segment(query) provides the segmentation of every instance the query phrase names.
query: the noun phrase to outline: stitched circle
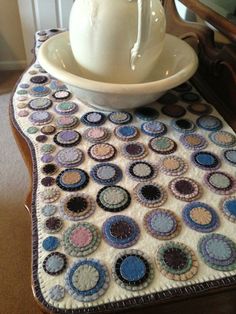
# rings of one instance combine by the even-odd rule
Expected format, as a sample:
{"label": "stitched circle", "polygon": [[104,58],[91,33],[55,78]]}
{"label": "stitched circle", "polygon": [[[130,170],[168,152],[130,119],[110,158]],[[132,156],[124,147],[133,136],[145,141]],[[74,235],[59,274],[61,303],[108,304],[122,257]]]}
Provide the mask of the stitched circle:
{"label": "stitched circle", "polygon": [[204,170],[214,170],[218,169],[221,165],[220,159],[219,159],[217,155],[213,154],[212,152],[206,151],[199,151],[201,152],[196,152],[191,155],[191,159],[194,164],[198,167]]}
{"label": "stitched circle", "polygon": [[157,176],[157,167],[150,163],[143,161],[135,161],[128,165],[127,172],[128,174],[133,180],[138,181],[144,182],[149,181],[153,179]]}
{"label": "stitched circle", "polygon": [[94,180],[96,182],[99,184],[106,185],[113,185],[118,183],[122,178],[122,171],[117,165],[110,163],[103,163],[101,164],[95,165],[91,170],[90,174],[91,176]]}
{"label": "stitched circle", "polygon": [[45,135],[38,135],[35,139],[37,142],[44,143],[48,140],[48,137]]}
{"label": "stitched circle", "polygon": [[167,156],[163,158],[162,158],[159,164],[160,171],[168,175],[173,176],[178,176],[183,174],[188,170],[188,166],[182,158],[175,156]]}
{"label": "stitched circle", "polygon": [[215,144],[223,148],[229,148],[233,146],[235,146],[236,142],[236,137],[232,134],[226,131],[219,131],[217,132],[213,132],[209,134],[209,139]]}
{"label": "stitched circle", "polygon": [[159,115],[158,111],[155,109],[151,107],[140,107],[135,110],[135,113],[136,117],[142,120],[147,121],[155,120]]}
{"label": "stitched circle", "polygon": [[68,115],[76,113],[78,110],[78,105],[76,103],[72,102],[71,102],[67,101],[69,102],[64,102],[58,103],[55,107],[55,111],[59,114],[64,115]]}
{"label": "stitched circle", "polygon": [[181,133],[187,134],[190,133],[194,132],[196,128],[195,124],[191,120],[187,119],[175,119],[171,121],[171,126],[177,131]]}
{"label": "stitched circle", "polygon": [[184,83],[174,88],[175,91],[178,92],[182,93],[184,92],[188,92],[192,90],[192,86],[188,83]]}
{"label": "stitched circle", "polygon": [[200,150],[206,148],[208,144],[205,138],[199,134],[195,133],[191,134],[182,134],[180,137],[180,141],[187,149],[194,150]]}
{"label": "stitched circle", "polygon": [[236,196],[232,196],[227,198],[226,198],[221,201],[220,208],[222,211],[225,217],[230,221],[236,223]]}
{"label": "stitched circle", "polygon": [[98,247],[101,241],[101,236],[99,231],[97,227],[94,225],[90,223],[86,222],[82,223],[78,223],[73,225],[66,230],[63,236],[63,245],[66,253],[70,255],[70,256],[79,257],[83,257],[88,255],[95,251]]}
{"label": "stitched circle", "polygon": [[85,125],[92,126],[99,126],[105,123],[106,119],[106,115],[100,112],[88,112],[81,117],[81,122],[85,124]]}
{"label": "stitched circle", "polygon": [[50,99],[44,98],[35,98],[37,99],[33,99],[28,103],[28,107],[33,110],[45,110],[51,107],[53,103],[52,102]]}
{"label": "stitched circle", "polygon": [[26,108],[27,107],[27,103],[21,102],[23,103],[20,102],[18,103],[17,104],[17,108],[22,109]]}
{"label": "stitched circle", "polygon": [[29,94],[34,97],[44,97],[50,94],[51,93],[51,89],[48,87],[40,85],[38,85],[33,87],[29,90]]}
{"label": "stitched circle", "polygon": [[169,182],[169,188],[175,197],[183,201],[190,202],[197,199],[201,197],[202,191],[200,186],[195,180],[185,177],[179,177],[181,178],[176,178]]}
{"label": "stitched circle", "polygon": [[217,171],[213,171],[215,172],[206,173],[204,177],[204,180],[208,187],[215,193],[224,195],[231,194],[236,191],[236,182],[234,178],[230,175],[228,173]]}
{"label": "stitched circle", "polygon": [[75,299],[81,302],[90,302],[94,301],[104,294],[108,288],[109,282],[109,276],[107,268],[99,261],[95,259],[87,259],[83,258],[74,263],[71,268],[69,268],[65,276],[66,288],[69,294]]}
{"label": "stitched circle", "polygon": [[108,116],[108,118],[112,123],[120,125],[121,124],[126,124],[132,121],[132,115],[128,112],[124,112],[120,111],[122,112],[111,112]]}
{"label": "stitched circle", "polygon": [[158,268],[163,275],[169,279],[177,281],[183,281],[191,279],[198,271],[198,264],[197,259],[194,252],[190,248],[184,244],[179,242],[174,242],[170,241],[162,245],[158,249],[157,254],[157,258],[156,260]]}
{"label": "stitched circle", "polygon": [[146,207],[152,208],[161,206],[167,199],[167,194],[163,188],[159,185],[155,183],[138,183],[134,189],[135,197],[137,201]]}
{"label": "stitched circle", "polygon": [[17,97],[17,100],[20,101],[24,102],[24,101],[28,100],[28,96],[22,95],[21,95]]}
{"label": "stitched circle", "polygon": [[149,141],[149,148],[155,152],[159,154],[163,154],[165,155],[170,154],[176,151],[177,147],[177,145],[172,139],[163,136],[163,137],[154,138]]}
{"label": "stitched circle", "polygon": [[140,233],[140,230],[137,224],[132,218],[122,215],[117,215],[109,218],[103,223],[102,230],[104,239],[107,243],[113,247],[118,248],[120,249],[129,247],[133,245],[138,241]]}
{"label": "stitched circle", "polygon": [[27,130],[28,133],[30,134],[34,134],[38,132],[38,128],[36,127],[29,127]]}
{"label": "stitched circle", "polygon": [[178,102],[179,99],[177,98],[179,97],[174,94],[169,92],[167,93],[160,98],[159,97],[158,102],[164,105],[172,105]]}
{"label": "stitched circle", "polygon": [[34,76],[30,78],[30,82],[34,84],[44,84],[48,82],[48,77],[43,75],[36,75],[38,76]]}
{"label": "stitched circle", "polygon": [[29,120],[35,125],[43,125],[48,123],[52,121],[53,117],[52,114],[46,111],[35,111],[29,116]]}
{"label": "stitched circle", "polygon": [[127,208],[130,204],[131,200],[131,196],[127,190],[119,186],[115,185],[111,186],[107,186],[100,189],[97,195],[97,202],[100,207],[106,211],[113,212],[118,212],[122,211]]}
{"label": "stitched circle", "polygon": [[21,110],[18,112],[18,116],[21,117],[26,117],[30,114],[29,113],[27,110]]}
{"label": "stitched circle", "polygon": [[92,127],[87,129],[86,129],[84,133],[83,132],[83,137],[88,141],[91,143],[101,143],[106,141],[110,138],[111,134],[109,129],[102,127]]}
{"label": "stitched circle", "polygon": [[43,156],[42,154],[41,161],[44,163],[49,163],[53,161],[54,160],[54,156],[50,154],[44,154]]}
{"label": "stitched circle", "polygon": [[68,195],[63,199],[61,199],[60,204],[61,202],[60,210],[61,214],[65,220],[66,219],[73,221],[79,221],[84,219],[90,216],[94,213],[96,206],[94,200],[89,196],[83,193],[78,192],[74,194]]}
{"label": "stitched circle", "polygon": [[43,241],[42,245],[44,249],[44,250],[48,251],[52,251],[56,250],[59,246],[60,245],[60,241],[57,237],[53,236],[48,236],[50,237],[45,238]]}
{"label": "stitched circle", "polygon": [[212,111],[212,107],[209,105],[208,104],[199,102],[200,103],[195,103],[188,105],[187,110],[188,108],[188,111],[196,115],[207,115],[211,113]]}
{"label": "stitched circle", "polygon": [[100,144],[95,144],[90,147],[88,151],[88,155],[93,159],[96,161],[103,162],[112,160],[115,157],[116,153],[116,148],[112,145],[108,143],[98,143]]}
{"label": "stitched circle", "polygon": [[40,132],[46,135],[50,135],[55,133],[56,129],[53,125],[45,125],[47,126],[43,126],[40,131],[42,131]]}
{"label": "stitched circle", "polygon": [[26,95],[29,93],[25,90],[18,90],[16,93],[19,95]]}
{"label": "stitched circle", "polygon": [[82,151],[81,150],[77,148],[72,147],[70,148],[65,148],[61,150],[57,153],[56,158],[57,164],[63,167],[67,167],[69,168],[78,166],[82,163],[84,159],[84,155]]}
{"label": "stitched circle", "polygon": [[86,187],[89,182],[89,177],[87,173],[84,170],[80,169],[76,168],[78,169],[67,169],[61,172],[58,176],[56,180],[57,185],[63,190],[66,191],[77,191],[82,189]]}
{"label": "stitched circle", "polygon": [[131,160],[143,159],[148,153],[148,152],[144,144],[139,142],[134,142],[136,143],[129,143],[125,144],[121,147],[121,151],[124,157],[125,157]]}
{"label": "stitched circle", "polygon": [[49,218],[44,221],[44,229],[49,233],[56,233],[62,229],[63,225],[63,221],[58,217],[51,217]]}
{"label": "stitched circle", "polygon": [[63,130],[56,134],[53,139],[56,144],[63,147],[69,147],[77,145],[80,141],[81,140],[81,136],[80,133],[74,130]]}
{"label": "stitched circle", "polygon": [[60,195],[60,191],[58,189],[54,188],[48,188],[44,190],[45,191],[40,192],[40,196],[43,202],[44,201],[46,203],[52,203],[59,199]]}
{"label": "stitched circle", "polygon": [[155,238],[161,240],[167,240],[171,239],[175,237],[180,233],[181,229],[181,224],[179,219],[174,213],[169,210],[163,209],[159,208],[161,209],[155,209],[148,212],[144,217],[144,225],[146,232]]}
{"label": "stitched circle", "polygon": [[54,301],[60,301],[64,298],[65,294],[65,290],[63,286],[59,285],[56,285],[54,286],[50,289],[48,293],[51,300],[52,299]]}
{"label": "stitched circle", "polygon": [[185,115],[186,113],[186,112],[185,108],[179,105],[175,104],[171,105],[167,105],[165,106],[161,109],[162,113],[170,117],[177,118],[179,118]]}
{"label": "stitched circle", "polygon": [[236,244],[232,240],[225,236],[217,233],[213,233],[202,237],[198,243],[198,250],[201,257],[205,264],[214,269],[221,271],[231,271],[236,269]]}
{"label": "stitched circle", "polygon": [[187,92],[183,94],[182,93],[181,97],[183,101],[190,102],[199,102],[201,99],[199,95],[195,93],[191,92]]}
{"label": "stitched circle", "polygon": [[125,141],[131,141],[135,139],[139,136],[139,132],[137,128],[134,126],[128,125],[130,126],[122,125],[117,127],[116,127],[114,131],[115,136],[119,139]]}
{"label": "stitched circle", "polygon": [[41,170],[43,171],[41,172],[47,175],[51,174],[51,175],[57,172],[58,169],[56,165],[54,164],[48,164],[44,166],[43,166]]}
{"label": "stitched circle", "polygon": [[218,118],[214,116],[210,115],[204,115],[200,117],[199,117],[196,122],[198,127],[208,131],[217,131],[221,129],[223,125],[221,120]]}
{"label": "stitched circle", "polygon": [[41,146],[41,152],[46,153],[52,153],[56,150],[56,146],[52,144],[45,144]]}
{"label": "stitched circle", "polygon": [[67,87],[61,82],[54,79],[52,79],[50,83],[50,88],[53,90],[67,90]]}
{"label": "stitched circle", "polygon": [[51,216],[57,211],[57,207],[54,205],[48,204],[44,206],[43,206],[41,210],[42,214],[47,217],[50,216]]}
{"label": "stitched circle", "polygon": [[69,100],[72,96],[72,95],[69,91],[65,90],[58,90],[52,94],[52,96],[56,101],[60,101]]}
{"label": "stitched circle", "polygon": [[51,186],[55,184],[55,179],[52,177],[47,176],[49,177],[44,177],[41,181],[41,183],[42,185],[47,187]]}
{"label": "stitched circle", "polygon": [[208,233],[213,231],[219,227],[219,218],[216,212],[213,208],[206,204],[201,202],[190,202],[192,203],[186,205],[183,209],[182,214],[183,219],[188,226],[192,229],[197,231],[200,232]]}
{"label": "stitched circle", "polygon": [[27,83],[22,83],[18,86],[23,89],[27,89],[31,86]]}
{"label": "stitched circle", "polygon": [[157,121],[151,121],[142,124],[141,127],[142,132],[150,136],[155,137],[159,137],[167,133],[167,128],[165,124],[161,122]]}
{"label": "stitched circle", "polygon": [[58,128],[65,129],[70,129],[74,128],[79,124],[79,120],[78,117],[70,115],[66,116],[61,116],[56,119],[56,124]]}
{"label": "stitched circle", "polygon": [[236,149],[227,149],[229,150],[225,150],[223,153],[223,156],[224,158],[230,165],[235,166],[236,166]]}
{"label": "stitched circle", "polygon": [[51,253],[44,259],[43,264],[43,268],[46,273],[53,276],[61,274],[66,268],[67,264],[67,260],[65,255],[61,253],[57,252],[52,252],[54,253]]}
{"label": "stitched circle", "polygon": [[150,259],[140,250],[129,249],[123,251],[116,256],[113,264],[112,271],[112,275],[116,283],[123,288],[127,290],[136,291],[141,290],[145,288],[150,284],[153,279],[154,275],[154,271],[152,263]]}

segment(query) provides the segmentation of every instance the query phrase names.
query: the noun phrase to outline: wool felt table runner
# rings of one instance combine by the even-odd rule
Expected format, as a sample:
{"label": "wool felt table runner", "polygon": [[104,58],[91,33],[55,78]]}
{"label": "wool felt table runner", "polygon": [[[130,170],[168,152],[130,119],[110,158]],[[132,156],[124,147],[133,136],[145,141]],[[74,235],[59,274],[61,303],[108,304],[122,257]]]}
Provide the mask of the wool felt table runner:
{"label": "wool felt table runner", "polygon": [[24,74],[17,86],[12,99],[11,114],[14,125],[26,140],[31,150],[34,169],[32,214],[33,234],[33,285],[36,297],[41,304],[51,312],[61,313],[100,312],[150,304],[173,297],[194,295],[217,288],[233,286],[236,280],[236,247],[235,243],[236,199],[235,167],[236,163],[236,138],[234,132],[215,109],[213,105],[206,102],[190,83],[186,83],[169,92],[156,102],[133,111],[121,112],[101,112],[83,103],[67,90],[66,86],[45,72],[37,61],[37,50],[43,41],[58,32],[49,30],[36,33],[36,60]]}

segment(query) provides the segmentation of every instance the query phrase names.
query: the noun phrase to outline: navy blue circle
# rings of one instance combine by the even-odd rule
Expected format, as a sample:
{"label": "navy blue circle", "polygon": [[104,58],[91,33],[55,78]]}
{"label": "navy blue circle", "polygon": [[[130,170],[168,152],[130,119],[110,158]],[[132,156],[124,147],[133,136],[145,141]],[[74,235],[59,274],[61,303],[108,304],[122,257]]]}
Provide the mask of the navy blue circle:
{"label": "navy blue circle", "polygon": [[205,130],[210,131],[217,131],[221,129],[223,125],[221,120],[218,118],[212,115],[201,115],[196,121],[197,126]]}
{"label": "navy blue circle", "polygon": [[[103,232],[104,239],[105,239],[107,243],[116,248],[126,248],[131,246],[135,244],[139,238],[140,230],[138,226],[135,221],[131,218],[126,216],[121,215],[117,215],[109,218],[105,221],[102,228]],[[118,231],[115,233],[112,232],[112,227],[117,226]]]}
{"label": "navy blue circle", "polygon": [[218,169],[220,165],[220,161],[218,157],[214,154],[210,152],[206,151],[202,151],[200,152],[196,152],[192,154],[191,158],[195,165],[202,169],[207,170],[213,170]]}
{"label": "navy blue circle", "polygon": [[[219,224],[219,218],[216,212],[213,208],[206,204],[201,202],[192,202],[188,204],[183,208],[182,216],[184,221],[190,228],[195,230],[199,232],[208,233],[213,231],[218,228]],[[211,221],[207,224],[202,224],[198,223],[192,219],[191,215],[191,211],[195,208],[199,207],[203,208],[210,213],[211,217]]]}

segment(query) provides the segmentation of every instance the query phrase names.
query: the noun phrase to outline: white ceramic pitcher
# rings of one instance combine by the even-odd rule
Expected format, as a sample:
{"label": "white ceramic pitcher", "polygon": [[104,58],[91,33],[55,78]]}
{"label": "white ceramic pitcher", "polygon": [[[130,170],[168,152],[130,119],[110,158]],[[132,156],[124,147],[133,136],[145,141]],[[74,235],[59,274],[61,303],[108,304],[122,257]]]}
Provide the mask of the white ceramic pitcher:
{"label": "white ceramic pitcher", "polygon": [[148,77],[162,50],[165,34],[165,15],[160,0],[76,0],[72,8],[70,19],[70,40],[73,53],[76,60],[79,65],[82,76],[86,78],[113,83],[136,83],[144,81]]}

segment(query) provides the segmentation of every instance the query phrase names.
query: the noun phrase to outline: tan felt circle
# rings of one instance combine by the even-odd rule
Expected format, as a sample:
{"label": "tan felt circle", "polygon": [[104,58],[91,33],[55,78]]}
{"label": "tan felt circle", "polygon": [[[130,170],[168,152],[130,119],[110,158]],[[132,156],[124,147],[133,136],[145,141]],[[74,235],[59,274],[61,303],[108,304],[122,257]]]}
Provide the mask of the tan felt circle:
{"label": "tan felt circle", "polygon": [[179,161],[175,159],[170,157],[171,158],[167,158],[163,160],[163,166],[169,170],[177,170],[180,166],[180,165]]}
{"label": "tan felt circle", "polygon": [[210,223],[212,219],[212,215],[211,214],[206,208],[200,207],[195,207],[197,208],[193,208],[190,213],[190,216],[193,221],[201,225],[206,225]]}
{"label": "tan felt circle", "polygon": [[71,172],[67,172],[63,174],[61,178],[63,183],[66,184],[73,184],[77,183],[81,180],[81,176],[78,172],[74,172],[70,171]]}

